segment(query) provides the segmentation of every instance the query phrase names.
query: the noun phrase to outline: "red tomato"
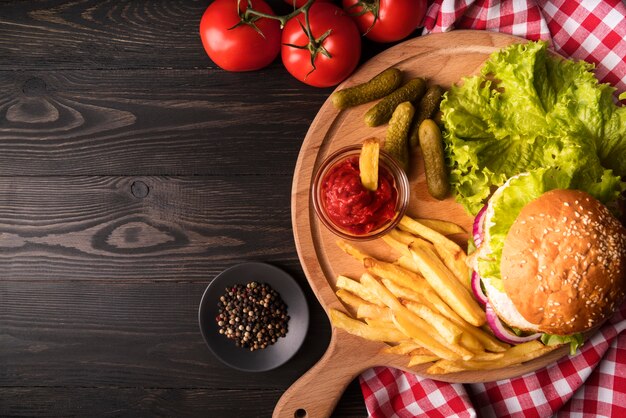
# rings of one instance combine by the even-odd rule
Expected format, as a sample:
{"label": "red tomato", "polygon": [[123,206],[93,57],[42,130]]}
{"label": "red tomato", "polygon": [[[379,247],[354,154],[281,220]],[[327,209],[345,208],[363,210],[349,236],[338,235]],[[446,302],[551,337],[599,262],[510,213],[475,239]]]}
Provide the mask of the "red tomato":
{"label": "red tomato", "polygon": [[[342,0],[343,8],[350,14],[357,24],[361,33],[373,41],[378,42],[394,42],[405,38],[411,34],[421,23],[425,15],[427,7],[427,0],[382,0],[362,1],[361,5],[358,0]],[[378,4],[378,18],[374,22],[375,11],[369,11],[359,16],[358,15],[363,9],[362,4],[367,4],[374,9]]]}
{"label": "red tomato", "polygon": [[[301,7],[306,4],[308,0],[284,0],[284,2],[290,5],[293,5],[295,9]],[[317,2],[331,2],[334,0],[314,0]]]}
{"label": "red tomato", "polygon": [[[304,15],[300,14],[288,21],[283,30],[282,41],[282,58],[285,68],[298,80],[315,87],[326,87],[333,86],[341,82],[351,74],[359,62],[361,50],[361,41],[359,32],[354,22],[341,8],[329,3],[315,3],[309,10],[309,20],[311,32],[319,47],[324,49],[331,57],[327,57],[319,48],[315,60],[315,69],[311,62],[312,53],[308,48],[309,40],[303,28],[306,24]],[[330,32],[325,38],[320,40],[329,30]],[[298,48],[289,45],[299,46],[304,48]]]}
{"label": "red tomato", "polygon": [[[277,56],[280,51],[280,41],[281,33],[279,21],[262,17],[254,23],[263,34],[263,36],[252,27],[244,23],[234,28],[241,20],[237,10],[237,0],[216,0],[208,6],[202,17],[200,24],[200,34],[204,48],[210,58],[221,68],[228,71],[248,71],[260,69],[270,64]],[[252,6],[255,10],[268,14],[274,14],[269,5],[263,0],[252,0]],[[243,13],[247,8],[247,1],[240,1],[240,9]]]}

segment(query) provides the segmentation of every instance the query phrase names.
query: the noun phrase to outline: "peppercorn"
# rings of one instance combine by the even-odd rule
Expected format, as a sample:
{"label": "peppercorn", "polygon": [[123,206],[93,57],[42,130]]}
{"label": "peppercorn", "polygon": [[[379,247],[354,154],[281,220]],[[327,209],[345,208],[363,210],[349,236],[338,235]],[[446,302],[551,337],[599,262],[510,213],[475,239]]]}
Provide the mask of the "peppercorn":
{"label": "peppercorn", "polygon": [[287,306],[283,301],[278,293],[266,283],[250,282],[244,285],[239,284],[225,289],[225,294],[218,299],[218,314],[215,319],[219,329],[219,333],[234,341],[235,345],[252,351],[265,348],[277,342],[280,337],[284,337],[288,330],[287,326],[289,319],[287,312]]}

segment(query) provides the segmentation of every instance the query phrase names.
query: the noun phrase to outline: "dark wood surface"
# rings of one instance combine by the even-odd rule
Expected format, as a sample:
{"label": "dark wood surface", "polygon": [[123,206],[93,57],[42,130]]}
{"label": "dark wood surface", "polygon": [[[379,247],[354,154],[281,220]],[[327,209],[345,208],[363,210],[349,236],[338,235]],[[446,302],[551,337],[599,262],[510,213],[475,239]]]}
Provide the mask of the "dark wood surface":
{"label": "dark wood surface", "polygon": [[[208,1],[4,0],[0,2],[0,416],[153,416],[268,417],[283,391],[322,356],[331,335],[327,319],[308,286],[294,247],[290,214],[291,179],[301,143],[314,116],[332,89],[311,88],[293,79],[278,60],[266,69],[250,73],[228,73],[217,68],[203,52],[197,26]],[[221,270],[243,261],[266,261],[290,272],[306,291],[311,311],[311,327],[303,349],[283,367],[266,373],[244,373],[229,369],[212,356],[203,341],[197,325],[197,307],[205,287]],[[339,418],[367,415],[357,381],[349,385],[334,414]],[[363,61],[390,46],[364,43]],[[271,3],[278,12],[289,11],[287,4],[277,0]]]}

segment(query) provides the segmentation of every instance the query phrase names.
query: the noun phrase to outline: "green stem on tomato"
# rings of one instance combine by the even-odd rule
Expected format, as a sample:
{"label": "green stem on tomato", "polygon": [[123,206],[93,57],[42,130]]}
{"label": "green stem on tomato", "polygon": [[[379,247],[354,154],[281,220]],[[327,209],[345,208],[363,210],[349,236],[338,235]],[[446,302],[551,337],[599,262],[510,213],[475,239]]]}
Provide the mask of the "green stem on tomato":
{"label": "green stem on tomato", "polygon": [[379,17],[380,4],[380,0],[360,0],[348,8],[348,10],[353,9],[360,7],[362,9],[355,13],[349,14],[352,16],[361,16],[367,13],[372,13],[374,17],[372,23],[367,30],[363,34],[363,36],[367,35],[377,21]]}
{"label": "green stem on tomato", "polygon": [[[240,17],[240,21],[232,29],[243,24],[246,24],[252,27],[262,36],[264,36],[255,23],[259,19],[264,18],[276,20],[280,21],[280,27],[283,28],[288,21],[301,13],[304,14],[305,23],[298,21],[302,29],[305,33],[309,41],[307,45],[302,45],[284,44],[288,46],[300,49],[306,49],[310,52],[312,69],[305,77],[309,75],[316,69],[315,62],[317,55],[320,53],[328,58],[332,58],[331,55],[323,45],[324,40],[331,34],[332,30],[330,29],[316,39],[312,32],[309,20],[309,11],[315,0],[309,0],[302,6],[296,9],[292,12],[283,16],[277,16],[261,12],[254,9],[251,0],[247,0],[247,9],[242,13],[240,7],[241,0],[237,0],[238,13]],[[373,2],[376,8],[376,12],[375,16],[377,19],[377,8],[380,0],[366,0]]]}
{"label": "green stem on tomato", "polygon": [[298,21],[302,30],[307,36],[309,42],[305,45],[284,44],[287,46],[299,49],[306,49],[309,51],[311,59],[311,64],[312,68],[310,72],[306,74],[305,79],[316,70],[315,60],[316,60],[318,54],[320,53],[328,58],[332,58],[331,54],[328,51],[323,45],[323,43],[328,36],[332,33],[331,29],[328,30],[318,38],[315,38],[310,27],[309,16],[308,10],[304,10],[305,23]]}
{"label": "green stem on tomato", "polygon": [[292,12],[286,15],[282,16],[277,16],[260,12],[252,8],[251,2],[249,1],[248,7],[242,17],[242,20],[247,21],[256,20],[260,18],[266,18],[270,19],[279,20],[281,28],[291,19],[301,13],[308,15],[308,11],[314,2],[316,0],[308,0],[304,5],[296,9]]}

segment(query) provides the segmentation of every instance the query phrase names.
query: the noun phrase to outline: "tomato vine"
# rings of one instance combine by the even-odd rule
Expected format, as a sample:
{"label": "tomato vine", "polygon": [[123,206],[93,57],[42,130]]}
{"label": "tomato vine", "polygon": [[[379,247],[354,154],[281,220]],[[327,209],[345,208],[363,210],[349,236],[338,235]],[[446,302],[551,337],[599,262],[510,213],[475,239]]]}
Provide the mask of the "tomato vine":
{"label": "tomato vine", "polygon": [[425,12],[426,0],[342,0],[341,7],[325,0],[290,0],[295,8],[289,13],[277,16],[265,0],[215,0],[208,7],[201,21],[200,32],[207,55],[219,66],[230,71],[250,71],[266,67],[280,54],[285,68],[297,79],[313,86],[328,87],[338,84],[350,75],[360,61],[362,35],[376,42],[392,42],[405,38],[417,28]]}
{"label": "tomato vine", "polygon": [[[281,29],[283,29],[287,22],[298,15],[303,13],[305,22],[304,24],[299,22],[302,29],[307,36],[309,41],[307,45],[284,44],[290,47],[300,49],[304,49],[308,50],[311,56],[311,64],[312,68],[309,74],[316,69],[315,60],[318,54],[320,53],[329,58],[332,58],[329,52],[323,45],[324,40],[331,34],[332,30],[330,29],[316,39],[312,32],[309,17],[309,11],[311,7],[316,0],[309,0],[302,6],[297,8],[292,12],[283,16],[276,16],[258,11],[253,8],[250,0],[248,0],[248,7],[242,14],[240,11],[241,21],[238,25],[243,23],[251,25],[263,36],[262,32],[257,29],[254,22],[260,18],[279,20]],[[241,0],[237,0],[237,6],[239,10]]]}

